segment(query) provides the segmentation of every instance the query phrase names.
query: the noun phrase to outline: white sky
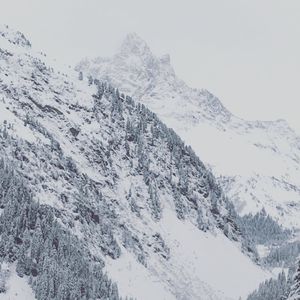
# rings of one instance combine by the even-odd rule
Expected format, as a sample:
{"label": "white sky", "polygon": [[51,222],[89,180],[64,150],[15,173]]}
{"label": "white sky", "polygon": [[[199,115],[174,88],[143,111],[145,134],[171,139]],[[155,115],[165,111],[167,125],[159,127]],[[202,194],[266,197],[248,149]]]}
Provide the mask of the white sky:
{"label": "white sky", "polygon": [[268,120],[284,118],[300,133],[299,103],[300,95],[300,0],[150,0],[0,0],[0,21],[25,33],[37,48],[72,65],[85,56],[110,56],[115,52],[127,32],[136,32],[146,41],[157,55],[167,53],[171,54],[171,61],[178,75],[193,87],[206,88],[218,96],[233,113],[247,119],[261,119]]}

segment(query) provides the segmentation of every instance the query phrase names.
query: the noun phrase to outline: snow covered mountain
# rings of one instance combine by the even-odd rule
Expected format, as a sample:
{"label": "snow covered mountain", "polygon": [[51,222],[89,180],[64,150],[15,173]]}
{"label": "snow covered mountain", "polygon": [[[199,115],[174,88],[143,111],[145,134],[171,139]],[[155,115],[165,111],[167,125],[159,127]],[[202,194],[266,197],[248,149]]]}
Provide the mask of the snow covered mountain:
{"label": "snow covered mountain", "polygon": [[[21,299],[25,295],[39,299],[117,299],[128,296],[138,299],[187,299],[218,300],[243,298],[271,274],[254,263],[255,255],[249,242],[239,228],[237,215],[231,203],[227,200],[212,174],[189,147],[150,110],[101,81],[80,80],[77,72],[61,73],[44,54],[36,52],[22,34],[5,27],[0,30],[0,256],[2,262],[0,272],[0,299]],[[230,114],[222,107],[223,113],[216,113],[216,105],[221,105],[210,93],[191,90],[176,78],[166,56],[159,60],[150,57],[147,46],[141,42],[137,45],[136,36],[130,36],[123,46],[120,62],[130,49],[147,65],[146,74],[134,67],[135,56],[131,57],[133,77],[129,77],[119,88],[127,93],[136,79],[137,85],[157,76],[172,78],[182,89],[197,94],[207,106],[202,117],[218,115],[220,125]],[[162,87],[155,94],[151,93],[150,101],[162,107],[165,95],[158,94]],[[192,97],[187,99],[187,113],[193,103]],[[141,90],[135,89],[134,98],[140,99]],[[126,70],[120,65],[119,79]],[[117,63],[110,72],[118,74]],[[108,60],[100,60],[109,68]],[[170,82],[159,80],[163,86]],[[178,125],[182,116],[178,113]]]}
{"label": "snow covered mountain", "polygon": [[293,284],[291,288],[290,294],[289,295],[288,300],[299,300],[300,298],[300,258],[297,263],[296,272],[293,279]]}
{"label": "snow covered mountain", "polygon": [[86,76],[91,76],[110,83],[140,102],[156,113],[168,126],[172,128],[189,144],[207,165],[211,167],[229,198],[234,201],[236,208],[240,214],[255,213],[261,211],[263,207],[275,219],[287,227],[300,227],[300,139],[284,120],[270,121],[245,121],[235,116],[224,107],[219,99],[206,90],[201,90],[190,88],[181,80],[177,77],[170,63],[170,58],[167,54],[160,58],[156,57],[145,42],[135,34],[129,34],[116,54],[110,58],[83,59],[75,68]]}

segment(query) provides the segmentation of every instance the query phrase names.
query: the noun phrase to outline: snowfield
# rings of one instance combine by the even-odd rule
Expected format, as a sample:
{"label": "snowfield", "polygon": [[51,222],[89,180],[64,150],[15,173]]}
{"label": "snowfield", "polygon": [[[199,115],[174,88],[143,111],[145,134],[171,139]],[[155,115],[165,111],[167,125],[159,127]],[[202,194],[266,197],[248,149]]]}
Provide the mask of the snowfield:
{"label": "snowfield", "polygon": [[31,300],[36,299],[32,290],[27,281],[29,279],[25,278],[22,278],[17,275],[15,271],[15,265],[9,266],[6,264],[2,264],[1,267],[1,273],[6,273],[6,292],[4,293],[0,293],[0,299],[3,300]]}
{"label": "snowfield", "polygon": [[[241,253],[239,248],[219,233],[214,235],[210,233],[205,233],[198,230],[189,222],[182,222],[177,219],[172,210],[168,209],[164,212],[164,217],[159,225],[160,233],[170,248],[171,260],[166,263],[159,261],[151,261],[154,265],[146,269],[136,262],[130,253],[126,252],[117,260],[109,260],[106,267],[109,275],[118,283],[121,294],[130,296],[140,299],[199,299],[220,300],[246,299],[247,295],[259,286],[261,282],[271,277],[277,276],[278,271],[273,274],[256,265],[247,257]],[[171,287],[164,284],[165,281],[173,283]],[[171,288],[173,292],[165,293]]]}

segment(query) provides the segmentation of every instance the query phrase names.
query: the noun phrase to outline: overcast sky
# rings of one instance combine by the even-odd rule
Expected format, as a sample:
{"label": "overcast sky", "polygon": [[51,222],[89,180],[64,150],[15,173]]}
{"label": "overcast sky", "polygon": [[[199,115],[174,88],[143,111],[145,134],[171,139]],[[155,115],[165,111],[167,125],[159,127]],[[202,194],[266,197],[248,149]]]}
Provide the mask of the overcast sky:
{"label": "overcast sky", "polygon": [[178,75],[193,87],[206,88],[215,94],[235,114],[247,119],[273,120],[284,117],[300,133],[299,103],[300,95],[300,0],[169,0],[118,0],[0,0],[0,21],[25,33],[30,39],[35,47],[72,65],[85,56],[110,56],[116,51],[127,32],[136,32],[145,40],[157,55],[168,53],[171,55],[171,61]]}

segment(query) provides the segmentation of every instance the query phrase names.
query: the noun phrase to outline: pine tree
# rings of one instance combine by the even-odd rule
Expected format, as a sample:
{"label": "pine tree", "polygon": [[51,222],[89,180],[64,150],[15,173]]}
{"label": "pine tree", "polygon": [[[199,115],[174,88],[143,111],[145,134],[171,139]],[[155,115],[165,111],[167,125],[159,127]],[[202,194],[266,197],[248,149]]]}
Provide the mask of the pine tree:
{"label": "pine tree", "polygon": [[149,196],[149,204],[151,212],[152,217],[156,220],[159,220],[161,217],[161,206],[156,186],[152,184],[149,184],[148,190]]}
{"label": "pine tree", "polygon": [[293,284],[291,288],[291,291],[289,295],[288,300],[300,300],[300,257],[298,260],[296,272],[293,279]]}

